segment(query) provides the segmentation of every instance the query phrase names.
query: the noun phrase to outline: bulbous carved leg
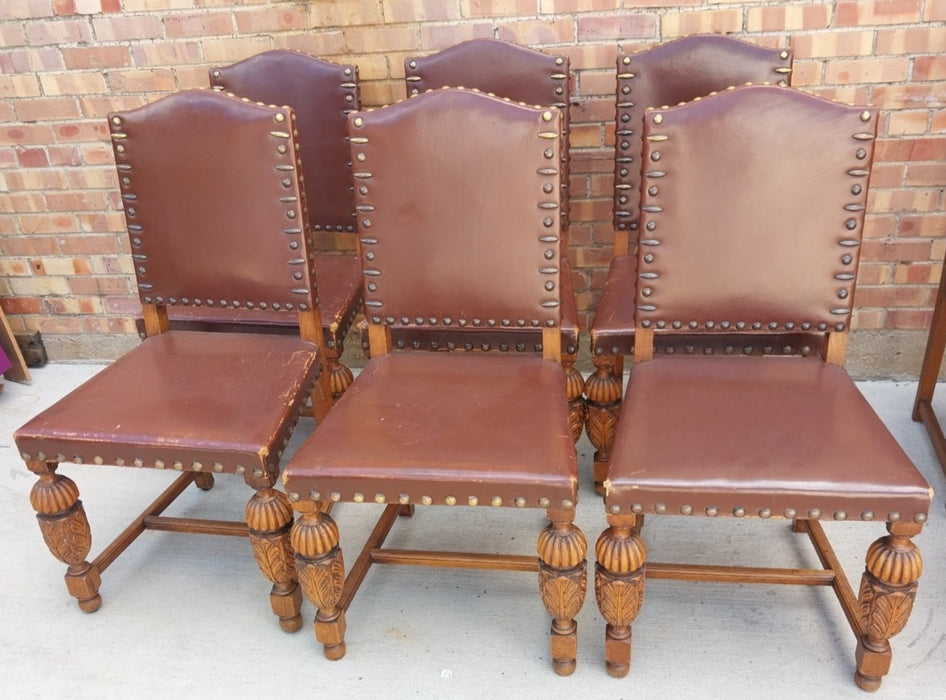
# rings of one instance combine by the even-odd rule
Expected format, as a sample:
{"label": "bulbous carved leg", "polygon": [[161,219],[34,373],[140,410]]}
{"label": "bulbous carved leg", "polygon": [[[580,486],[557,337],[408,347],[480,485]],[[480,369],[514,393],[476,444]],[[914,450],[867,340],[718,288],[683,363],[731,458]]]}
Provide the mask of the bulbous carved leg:
{"label": "bulbous carved leg", "polygon": [[292,528],[291,538],[299,580],[307,598],[317,607],[314,627],[317,640],[323,644],[323,654],[330,660],[338,660],[344,656],[346,649],[344,639],[346,624],[344,612],[338,605],[344,582],[344,564],[342,552],[338,545],[339,539],[337,526],[330,516],[319,511],[315,502],[296,505],[304,513]]}
{"label": "bulbous carved leg", "polygon": [[574,366],[577,359],[577,354],[562,354],[562,363],[566,376],[566,393],[569,406],[569,421],[573,439],[576,443],[580,439],[586,417],[585,401],[583,396],[584,386],[584,380],[582,376]]}
{"label": "bulbous carved leg", "polygon": [[293,521],[293,511],[285,494],[272,488],[259,488],[246,505],[245,516],[249,531],[249,537],[257,563],[264,576],[273,582],[270,599],[273,612],[278,616],[281,628],[287,632],[295,632],[302,627],[301,609],[302,595],[298,585],[290,539],[290,531]]}
{"label": "bulbous carved leg", "polygon": [[558,675],[569,675],[575,670],[577,651],[577,623],[574,619],[583,605],[587,584],[587,570],[585,558],[587,550],[586,540],[581,530],[573,524],[574,510],[566,511],[548,509],[550,523],[541,533],[538,541],[539,569],[539,588],[544,605],[553,619],[551,629],[550,646],[553,668]]}
{"label": "bulbous carved leg", "polygon": [[645,575],[646,547],[639,535],[640,525],[635,515],[609,515],[608,520],[610,527],[603,532],[596,543],[595,593],[598,606],[607,623],[605,649],[606,670],[612,677],[623,677],[629,672],[632,646],[632,633],[631,626],[641,608],[645,587]]}
{"label": "bulbous carved leg", "polygon": [[65,581],[68,592],[77,599],[79,608],[88,614],[95,611],[101,606],[101,597],[98,592],[101,582],[100,571],[86,560],[91,547],[91,532],[76,484],[70,479],[56,473],[57,464],[40,461],[29,461],[26,466],[40,478],[31,490],[30,501],[35,511],[44,540],[53,555],[68,566]]}
{"label": "bulbous carved leg", "polygon": [[622,396],[622,379],[617,369],[620,358],[613,355],[594,355],[593,360],[596,370],[585,382],[584,391],[586,399],[586,428],[589,438],[596,450],[594,457],[594,476],[596,492],[603,496],[603,483],[606,478],[611,451],[615,437]]}
{"label": "bulbous carved leg", "polygon": [[892,655],[889,640],[904,628],[911,613],[923,564],[919,550],[909,537],[913,532],[899,534],[895,525],[887,527],[892,533],[875,541],[868,550],[865,570],[860,584],[859,604],[865,631],[857,645],[855,683],[865,691],[876,691],[890,668]]}
{"label": "bulbous carved leg", "polygon": [[333,398],[337,399],[343,394],[352,383],[354,378],[351,370],[345,365],[340,362],[340,358],[343,348],[340,341],[336,340],[334,347],[327,347],[324,355],[325,363],[325,368],[328,373],[330,390],[331,390]]}

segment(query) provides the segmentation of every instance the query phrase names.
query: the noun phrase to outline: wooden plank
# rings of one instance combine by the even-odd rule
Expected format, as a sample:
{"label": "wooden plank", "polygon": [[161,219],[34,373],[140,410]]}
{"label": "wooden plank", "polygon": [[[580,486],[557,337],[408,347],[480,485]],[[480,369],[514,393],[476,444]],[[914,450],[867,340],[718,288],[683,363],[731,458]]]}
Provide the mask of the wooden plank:
{"label": "wooden plank", "polygon": [[805,569],[769,568],[731,566],[697,565],[651,562],[646,562],[645,567],[646,578],[731,583],[755,583],[801,585],[833,585],[835,581],[835,573],[829,570]]}
{"label": "wooden plank", "polygon": [[2,308],[0,308],[0,346],[13,365],[3,375],[6,379],[23,383],[31,383],[31,375],[11,329]]}
{"label": "wooden plank", "polygon": [[493,554],[395,549],[376,549],[371,552],[372,563],[455,568],[501,570],[533,572],[538,571],[539,561],[537,556]]}

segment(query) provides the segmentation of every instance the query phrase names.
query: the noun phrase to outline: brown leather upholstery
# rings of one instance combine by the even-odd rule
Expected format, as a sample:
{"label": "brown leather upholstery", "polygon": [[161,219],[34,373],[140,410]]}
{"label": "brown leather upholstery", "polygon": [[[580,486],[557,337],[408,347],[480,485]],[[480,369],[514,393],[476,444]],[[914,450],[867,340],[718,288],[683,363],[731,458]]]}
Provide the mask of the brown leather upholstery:
{"label": "brown leather upholstery", "polygon": [[[289,316],[312,306],[314,275],[304,253],[304,211],[295,180],[287,174],[296,167],[289,151],[290,136],[282,137],[280,129],[291,130],[291,112],[283,109],[277,122],[274,110],[207,91],[189,91],[171,101],[161,100],[109,118],[141,302],[214,309],[213,313],[230,317],[247,308],[273,311]],[[247,176],[246,162],[266,164],[266,175]],[[203,157],[187,163],[188,171],[180,170],[184,153],[200,153]],[[229,200],[222,202],[218,192],[228,192]],[[212,231],[200,237],[194,231]],[[173,136],[174,148],[167,142]]]}
{"label": "brown leather upholstery", "polygon": [[[584,597],[586,541],[572,523],[577,493],[577,467],[559,347],[561,309],[560,148],[561,118],[557,110],[527,107],[469,90],[430,91],[389,107],[352,115],[349,122],[355,177],[372,358],[323,423],[289,461],[283,478],[290,497],[304,516],[292,529],[301,583],[317,609],[316,633],[329,659],[344,655],[344,611],[373,562],[539,570],[543,601],[555,620],[552,632],[552,663],[560,674],[575,669],[575,616]],[[551,522],[539,539],[539,559],[486,554],[381,550],[380,545],[401,509],[414,504],[544,507]],[[479,343],[481,331],[531,332],[544,343],[543,356],[394,350],[390,330],[448,332],[459,342]],[[390,503],[345,581],[336,525],[316,507],[334,501]]]}
{"label": "brown leather upholstery", "polygon": [[[286,476],[288,489],[305,495],[316,489],[323,500],[359,500],[444,505],[450,497],[454,503],[537,507],[576,498],[577,464],[566,415],[562,367],[536,357],[507,357],[481,353],[456,355],[445,353],[404,352],[373,358],[313,436],[291,459]],[[449,401],[447,397],[462,397],[463,401]]]}
{"label": "brown leather upholstery", "polygon": [[635,366],[630,377],[619,430],[613,454],[607,503],[633,512],[703,515],[841,519],[909,520],[929,512],[929,486],[840,366],[825,364],[821,359],[697,357],[693,358],[661,358]]}
{"label": "brown leather upholstery", "polygon": [[772,49],[754,45],[726,35],[706,34],[684,37],[647,50],[617,56],[614,226],[616,230],[636,231],[638,226],[641,165],[639,158],[642,151],[641,129],[645,110],[651,107],[670,106],[747,82],[789,84],[792,68],[792,53],[790,49]]}
{"label": "brown leather upholstery", "polygon": [[[725,35],[707,34],[687,36],[638,53],[619,55],[617,60],[614,225],[616,231],[628,231],[632,240],[638,240],[643,117],[648,108],[679,104],[737,84],[771,82],[786,85],[791,78],[792,54],[791,49],[771,49],[754,45]],[[610,271],[590,332],[592,352],[620,354],[633,347],[635,326],[633,308],[622,309],[635,296],[635,288],[624,266],[634,264],[623,261]],[[615,239],[615,257],[620,258],[634,252],[629,249],[626,235]]]}
{"label": "brown leather upholstery", "polygon": [[[359,205],[371,209],[358,219],[366,286],[365,305],[369,323],[401,327],[456,327],[460,332],[492,327],[541,327],[558,324],[561,315],[560,286],[557,168],[559,157],[559,121],[555,111],[538,112],[546,118],[537,130],[535,109],[521,110],[515,105],[469,91],[440,91],[418,96],[386,110],[359,115],[350,122]],[[524,144],[517,149],[482,148],[483,143],[495,138],[495,113],[500,112],[507,141]],[[456,122],[439,128],[429,122],[428,114],[435,114],[447,104]],[[388,182],[404,179],[403,187],[372,187],[374,180]],[[370,138],[375,129],[395,136],[377,140]],[[532,166],[528,176],[521,175],[523,157]],[[430,105],[426,111],[413,107],[415,100]],[[506,172],[520,172],[516,179],[498,176]],[[533,274],[524,276],[520,270],[527,265]]]}
{"label": "brown leather upholstery", "polygon": [[[932,494],[924,479],[840,366],[850,318],[877,119],[876,111],[835,103],[784,86],[738,87],[685,105],[648,112],[645,123],[641,242],[638,248],[635,358],[604,483],[609,527],[598,542],[596,588],[599,607],[608,623],[606,661],[612,675],[624,675],[629,669],[632,612],[621,606],[628,598],[640,604],[644,575],[699,580],[832,585],[858,641],[856,681],[863,689],[876,690],[890,666],[889,638],[903,628],[922,568],[919,551],[909,538],[922,530]],[[648,562],[642,535],[643,514],[790,519],[796,532],[808,534],[824,568],[810,571]],[[809,350],[806,357],[685,356],[652,358],[655,337],[754,339],[761,335],[793,343],[824,335],[824,359]],[[876,540],[868,551],[859,596],[855,596],[821,526],[820,519],[886,521],[890,535]]]}
{"label": "brown leather upholstery", "polygon": [[[147,328],[152,335],[133,350],[19,429],[14,436],[28,468],[40,477],[30,497],[46,542],[54,556],[69,565],[66,586],[85,612],[98,609],[100,574],[146,529],[249,536],[263,574],[274,583],[270,601],[285,631],[299,629],[301,597],[288,555],[292,512],[285,495],[275,490],[280,457],[307,397],[312,396],[316,416],[322,417],[330,402],[318,344],[321,338],[315,283],[304,226],[306,212],[297,169],[294,115],[289,108],[270,108],[205,89],[177,93],[134,110],[110,114],[108,118],[135,270]],[[55,471],[62,462],[178,470],[182,473],[121,535],[90,563],[91,534],[76,485]],[[237,473],[256,491],[245,509],[245,523],[164,517],[160,515],[191,482],[210,489],[214,473]],[[182,308],[226,324],[259,312],[284,324],[295,323],[305,337],[168,330],[167,308]]]}
{"label": "brown leather upholstery", "polygon": [[[354,232],[354,205],[346,127],[347,115],[360,107],[357,66],[336,64],[296,51],[278,49],[261,53],[236,63],[210,69],[210,83],[214,88],[263,103],[290,106],[296,115],[309,227],[316,238],[323,233]],[[355,317],[361,310],[363,288],[359,265],[353,256],[317,252],[315,262],[320,278],[320,304],[327,347],[331,350],[341,346]],[[198,320],[217,322],[213,315],[197,314],[193,310],[171,309],[172,328],[202,328],[193,323]],[[281,322],[269,314],[250,311],[243,314],[237,323],[257,325]],[[329,360],[334,365],[336,358],[333,352]]]}
{"label": "brown leather upholstery", "polygon": [[211,86],[251,100],[270,104],[291,106],[296,115],[309,219],[313,231],[354,231],[354,203],[346,128],[347,114],[360,108],[357,66],[336,64],[296,51],[277,49],[264,52],[228,66],[212,68],[209,73]]}
{"label": "brown leather upholstery", "polygon": [[[568,144],[571,85],[568,57],[553,56],[507,42],[493,39],[472,39],[427,56],[405,58],[405,79],[409,95],[449,86],[475,89],[532,105],[558,107],[562,113],[564,146],[562,155],[563,173],[562,228],[567,239],[570,202],[568,191],[570,161]],[[577,348],[566,352],[577,353],[578,331],[577,303],[563,295],[565,306],[562,322],[563,346]],[[482,340],[491,346],[506,344],[515,347],[519,341],[500,338]],[[562,279],[567,291],[571,290],[570,270],[566,269]],[[569,259],[564,255],[562,264],[567,268]],[[407,342],[414,342],[417,338],[403,338]]]}
{"label": "brown leather upholstery", "polygon": [[171,331],[149,339],[16,431],[16,442],[25,457],[54,461],[242,474],[252,482],[255,470],[263,470],[271,482],[277,476],[279,457],[319,368],[315,344],[296,338],[235,333],[227,334]]}

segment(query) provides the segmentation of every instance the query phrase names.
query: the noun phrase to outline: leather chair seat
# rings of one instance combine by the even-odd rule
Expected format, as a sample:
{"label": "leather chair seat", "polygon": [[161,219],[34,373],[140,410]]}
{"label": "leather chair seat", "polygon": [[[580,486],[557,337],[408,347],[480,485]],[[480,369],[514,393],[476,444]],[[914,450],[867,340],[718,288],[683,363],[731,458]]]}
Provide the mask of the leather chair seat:
{"label": "leather chair seat", "polygon": [[316,344],[295,338],[229,333],[179,332],[171,331],[150,338],[18,430],[16,436],[19,449],[37,459],[214,472],[244,473],[250,478],[259,468],[271,478],[278,470],[278,458],[296,420],[287,417],[297,416],[321,366]]}
{"label": "leather chair seat", "polygon": [[[577,487],[577,460],[568,423],[562,366],[537,357],[472,354],[394,353],[373,358],[319,427],[290,460],[284,476],[292,481],[292,491],[304,494],[316,490],[326,500],[451,504],[492,504],[510,506],[546,507],[566,499],[574,501]],[[562,410],[550,409],[557,402]]]}
{"label": "leather chair seat", "polygon": [[730,516],[743,514],[795,518],[913,520],[915,515],[928,513],[930,497],[927,483],[840,366],[825,364],[820,359],[717,357],[658,358],[633,368],[612,456],[606,503],[631,512]]}
{"label": "leather chair seat", "polygon": [[[360,308],[362,290],[360,262],[356,256],[325,253],[318,253],[314,255],[320,305],[326,341],[330,346],[342,342]],[[168,313],[172,328],[212,331],[228,330],[236,326],[244,326],[256,333],[276,332],[299,333],[296,319],[281,312],[262,309],[228,309],[226,313],[214,313],[214,307],[200,306],[168,306]]]}

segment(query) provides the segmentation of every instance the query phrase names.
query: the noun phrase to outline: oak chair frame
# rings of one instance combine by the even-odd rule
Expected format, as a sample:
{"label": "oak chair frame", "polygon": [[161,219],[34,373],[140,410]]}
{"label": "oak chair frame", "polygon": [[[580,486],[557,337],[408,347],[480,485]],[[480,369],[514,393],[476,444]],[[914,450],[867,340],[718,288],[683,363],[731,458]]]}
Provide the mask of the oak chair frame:
{"label": "oak chair frame", "polygon": [[[646,578],[699,581],[831,586],[857,640],[855,682],[866,691],[876,690],[891,666],[890,638],[903,629],[911,611],[923,560],[910,538],[920,533],[927,517],[928,505],[917,494],[921,489],[911,483],[911,495],[902,499],[914,512],[891,511],[884,517],[889,535],[870,544],[858,596],[854,592],[818,520],[829,515],[817,507],[801,507],[805,497],[779,487],[744,486],[742,491],[728,481],[740,478],[718,475],[727,483],[716,488],[674,481],[674,486],[639,486],[645,490],[635,494],[633,484],[638,484],[645,466],[637,462],[632,476],[622,472],[617,483],[612,462],[605,483],[608,527],[596,542],[596,599],[607,622],[605,656],[608,673],[619,677],[629,673],[631,657],[631,626],[641,608]],[[748,121],[746,113],[723,110],[739,97],[767,99],[766,92],[782,101],[763,102],[790,108],[791,89],[751,85],[674,108],[648,111],[644,132],[644,182],[642,186],[642,222],[657,222],[638,249],[640,287],[636,292],[638,317],[633,361],[642,368],[655,360],[655,337],[661,334],[696,332],[711,334],[728,328],[796,330],[796,322],[776,318],[768,324],[738,319],[752,304],[710,310],[729,321],[671,322],[680,309],[700,309],[700,303],[678,301],[684,296],[671,294],[668,310],[664,309],[666,268],[669,253],[660,244],[674,239],[662,218],[675,173],[682,167],[668,152],[679,132],[669,127],[686,117],[692,122],[696,107],[719,109],[712,117]],[[821,569],[769,568],[649,562],[641,535],[645,513],[789,519],[793,532],[807,534],[822,565]],[[844,233],[829,235],[831,223],[825,222],[823,250],[835,240],[841,265],[832,261],[834,283],[822,284],[827,292],[835,284],[833,299],[824,299],[828,306],[800,324],[801,329],[826,335],[822,358],[826,366],[843,366],[856,270],[876,128],[876,110],[866,109],[856,116],[858,108],[832,104],[835,132],[850,124],[849,154],[832,168],[846,174],[851,186],[843,207],[836,205]],[[717,361],[731,363],[818,363],[818,359],[732,358]],[[869,494],[880,507],[895,487],[880,486]],[[730,508],[728,501],[772,499],[772,508],[746,504]],[[796,93],[795,102],[831,104],[817,97]],[[809,497],[813,503],[832,501],[815,487]],[[703,360],[660,358],[664,366]],[[861,511],[860,520],[874,520],[874,511]],[[839,508],[831,517],[845,521],[847,512]],[[914,468],[911,480],[923,481]],[[782,506],[799,498],[798,507]],[[670,193],[671,201],[679,208],[681,202]],[[633,389],[636,373],[632,373],[629,395]],[[798,313],[805,313],[805,304],[798,303]],[[777,482],[778,472],[766,477]],[[765,495],[752,496],[754,487]],[[711,500],[704,510],[701,499]]]}
{"label": "oak chair frame", "polygon": [[[145,231],[137,210],[152,207],[151,201],[140,201],[135,184],[142,169],[135,156],[137,137],[126,133],[128,122],[134,121],[140,134],[143,120],[154,114],[169,124],[168,112],[182,130],[194,128],[193,120],[210,114],[216,130],[224,114],[242,110],[241,118],[253,124],[255,142],[271,139],[273,153],[280,152],[276,164],[246,162],[246,167],[273,179],[272,193],[278,191],[281,212],[272,219],[273,246],[288,244],[294,256],[301,254],[306,262],[300,267],[291,260],[289,269],[303,270],[287,304],[274,304],[296,319],[300,340],[309,341],[315,352],[315,374],[297,397],[288,397],[297,412],[281,425],[274,452],[258,455],[259,466],[235,464],[231,453],[212,463],[190,462],[188,456],[205,448],[186,444],[177,448],[183,451],[172,460],[175,448],[158,437],[144,438],[141,446],[87,442],[74,457],[29,450],[25,446],[60,441],[60,437],[24,425],[15,436],[28,469],[39,477],[30,496],[43,537],[53,556],[69,566],[65,578],[67,589],[83,612],[93,613],[101,606],[101,575],[145,530],[248,538],[261,571],[273,584],[269,601],[283,631],[292,632],[301,628],[301,593],[292,563],[289,535],[293,511],[284,493],[274,488],[278,479],[278,461],[308,397],[316,420],[321,421],[333,403],[328,379],[319,362],[324,344],[314,273],[309,260],[307,238],[290,224],[305,219],[305,196],[298,177],[297,141],[292,137],[294,115],[290,109],[250,105],[209,90],[191,90],[173,94],[133,111],[109,113],[108,120],[142,308],[146,339],[124,358],[145,352],[151,342],[214,335],[199,331],[171,331],[168,309],[178,303],[201,305],[201,299],[170,298],[150,275],[149,251],[157,249],[154,230]],[[91,533],[76,483],[58,472],[59,465],[69,463],[178,470],[180,475],[90,562]],[[164,512],[192,483],[204,491],[213,487],[215,474],[237,473],[254,491],[241,521],[164,516]],[[219,306],[244,307],[256,302],[220,299]],[[174,137],[166,132],[149,136],[147,140]],[[252,334],[233,335],[233,343]],[[81,396],[85,384],[72,393]]]}
{"label": "oak chair frame", "polygon": [[[292,539],[301,584],[308,599],[319,609],[313,627],[327,659],[336,660],[345,655],[345,614],[372,564],[387,564],[537,572],[543,602],[553,618],[550,645],[553,667],[559,675],[569,675],[576,667],[577,627],[574,618],[583,604],[586,582],[586,540],[574,523],[578,475],[574,476],[564,498],[512,495],[509,484],[487,485],[462,478],[445,486],[398,481],[397,476],[374,485],[370,478],[325,476],[308,466],[307,442],[288,464],[283,476],[289,497],[300,517],[293,526]],[[371,360],[339,407],[358,396],[356,388],[369,377],[372,367],[403,355],[421,355],[424,351],[398,350],[391,331],[403,326],[452,325],[462,328],[481,325],[481,318],[466,319],[467,312],[441,318],[412,315],[385,295],[394,295],[390,269],[383,266],[384,251],[374,252],[385,226],[381,202],[374,199],[378,188],[372,152],[367,148],[383,141],[369,126],[374,119],[384,120],[386,111],[401,110],[414,104],[385,107],[373,113],[355,114],[349,117],[353,159],[358,164],[359,199],[374,211],[358,221],[367,285],[366,301]],[[397,517],[413,514],[415,505],[485,506],[487,499],[490,507],[544,508],[550,524],[539,535],[538,556],[395,549],[382,547]],[[560,271],[555,265],[562,239],[558,218],[546,218],[541,202],[553,202],[558,209],[560,169],[549,165],[560,161],[561,121],[556,111],[511,105],[475,90],[446,89],[427,92],[411,98],[419,110],[425,100],[433,111],[440,99],[456,110],[455,100],[470,96],[469,109],[493,109],[492,114],[503,116],[497,107],[532,115],[538,157],[526,170],[553,187],[542,186],[537,214],[540,248],[536,249],[541,270],[535,281],[545,300],[531,326],[541,330],[541,363],[561,364]],[[340,501],[372,501],[387,505],[346,577],[337,526],[325,510],[325,505]],[[497,362],[519,364],[531,358],[499,355]],[[454,359],[462,363],[479,355],[457,351]],[[319,430],[332,431],[337,424],[330,421]],[[484,497],[483,489],[496,489],[491,498]],[[540,155],[550,147],[553,156]],[[372,499],[371,490],[383,488]],[[317,430],[310,443],[321,437]],[[312,456],[322,454],[313,446]],[[427,354],[445,358],[442,352]]]}

